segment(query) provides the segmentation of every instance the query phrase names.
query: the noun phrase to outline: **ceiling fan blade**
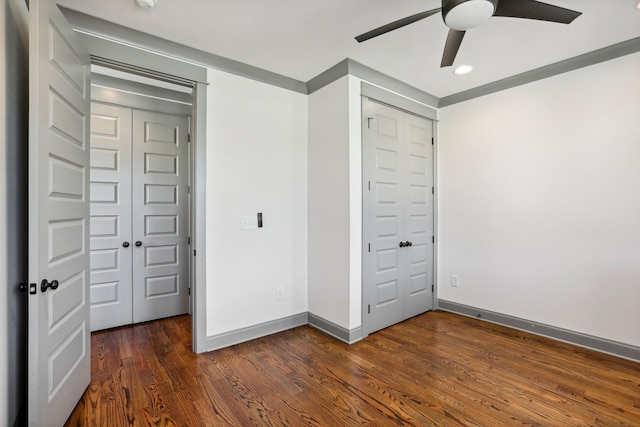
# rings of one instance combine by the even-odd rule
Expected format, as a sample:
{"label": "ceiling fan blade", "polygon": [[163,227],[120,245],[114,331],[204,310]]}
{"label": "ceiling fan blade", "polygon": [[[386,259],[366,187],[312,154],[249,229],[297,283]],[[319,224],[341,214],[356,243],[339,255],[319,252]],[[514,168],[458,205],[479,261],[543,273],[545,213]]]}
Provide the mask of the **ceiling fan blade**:
{"label": "ceiling fan blade", "polygon": [[450,29],[447,38],[442,58],[441,64],[441,68],[451,66],[454,61],[466,31],[462,31]]}
{"label": "ceiling fan blade", "polygon": [[419,13],[399,20],[398,20],[375,29],[360,35],[355,38],[359,43],[397,29],[410,24],[426,18],[440,12],[440,8]]}
{"label": "ceiling fan blade", "polygon": [[496,10],[493,16],[522,18],[568,24],[583,13],[533,0],[499,0]]}

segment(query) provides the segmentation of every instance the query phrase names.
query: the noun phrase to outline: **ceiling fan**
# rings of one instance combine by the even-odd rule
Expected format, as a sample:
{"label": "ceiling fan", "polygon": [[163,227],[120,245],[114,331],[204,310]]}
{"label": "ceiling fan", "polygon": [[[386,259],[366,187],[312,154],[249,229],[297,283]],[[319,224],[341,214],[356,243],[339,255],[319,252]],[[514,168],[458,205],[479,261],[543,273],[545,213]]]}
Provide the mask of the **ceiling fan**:
{"label": "ceiling fan", "polygon": [[434,9],[423,12],[395,21],[355,37],[359,43],[400,28],[431,16],[441,11],[445,25],[450,27],[441,62],[441,67],[447,67],[452,65],[459,49],[466,31],[483,23],[493,16],[500,17],[522,18],[568,24],[582,14],[580,12],[532,0],[442,0],[442,8]]}

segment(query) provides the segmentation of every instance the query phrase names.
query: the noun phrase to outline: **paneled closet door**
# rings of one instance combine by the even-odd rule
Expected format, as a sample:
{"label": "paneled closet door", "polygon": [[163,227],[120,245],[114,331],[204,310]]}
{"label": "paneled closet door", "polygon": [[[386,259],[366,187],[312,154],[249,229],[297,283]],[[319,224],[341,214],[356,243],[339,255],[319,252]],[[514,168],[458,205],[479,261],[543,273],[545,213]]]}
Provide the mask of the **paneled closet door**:
{"label": "paneled closet door", "polygon": [[91,106],[90,205],[90,276],[91,330],[98,330],[132,323],[132,280],[131,269],[133,245],[131,238],[132,226],[131,197],[131,161],[132,109],[93,102]]}
{"label": "paneled closet door", "polygon": [[189,121],[188,117],[162,113],[134,110],[133,117],[133,236],[135,241],[133,249],[133,287],[134,323],[187,313],[189,308],[189,263],[188,234],[189,196],[188,191],[189,157],[188,137]]}
{"label": "paneled closet door", "polygon": [[367,324],[367,333],[371,333],[433,308],[433,194],[433,149],[431,143],[433,132],[432,121],[365,99],[363,103],[363,250],[363,291],[365,295],[365,313]]}
{"label": "paneled closet door", "polygon": [[406,213],[407,217],[404,226],[404,235],[411,244],[406,251],[406,255],[402,260],[401,270],[405,272],[407,282],[404,291],[404,319],[415,316],[433,308],[433,296],[431,287],[433,283],[433,258],[434,246],[432,240],[434,223],[433,216],[434,211],[432,190],[433,182],[433,151],[431,143],[433,135],[433,128],[432,121],[405,112],[404,117],[404,149],[406,181],[405,193]]}
{"label": "paneled closet door", "polygon": [[369,331],[373,332],[404,320],[404,310],[403,295],[408,281],[400,267],[401,257],[405,254],[404,244],[405,236],[403,232],[404,222],[407,215],[403,189],[406,185],[406,167],[403,156],[404,137],[403,112],[368,101],[364,113],[369,118],[364,136],[363,159],[363,169],[366,181],[363,197],[364,206],[363,219],[364,237],[367,241],[367,251],[364,255],[363,279],[369,295],[369,303],[366,311],[369,316]]}

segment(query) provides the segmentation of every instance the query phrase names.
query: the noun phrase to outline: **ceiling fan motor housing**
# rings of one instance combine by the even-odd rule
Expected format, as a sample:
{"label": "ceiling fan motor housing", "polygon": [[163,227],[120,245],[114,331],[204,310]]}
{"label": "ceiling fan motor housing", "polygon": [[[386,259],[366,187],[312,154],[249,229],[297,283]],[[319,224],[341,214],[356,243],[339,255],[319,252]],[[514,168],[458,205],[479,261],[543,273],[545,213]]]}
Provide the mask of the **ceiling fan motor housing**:
{"label": "ceiling fan motor housing", "polygon": [[494,14],[499,0],[442,0],[442,14],[445,24],[452,29],[462,31],[475,27],[487,21]]}

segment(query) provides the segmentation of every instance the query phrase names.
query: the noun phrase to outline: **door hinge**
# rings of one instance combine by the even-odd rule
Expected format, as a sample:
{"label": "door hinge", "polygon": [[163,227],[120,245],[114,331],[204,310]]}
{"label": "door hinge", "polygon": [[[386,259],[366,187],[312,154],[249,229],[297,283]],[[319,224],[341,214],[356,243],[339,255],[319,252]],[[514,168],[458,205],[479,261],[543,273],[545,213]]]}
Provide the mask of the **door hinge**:
{"label": "door hinge", "polygon": [[189,133],[187,133],[187,142],[191,143],[189,142],[191,142],[191,134]]}
{"label": "door hinge", "polygon": [[368,181],[368,189],[370,192],[371,188],[371,183],[372,182]]}
{"label": "door hinge", "polygon": [[434,138],[432,136],[431,140],[433,146],[434,144]]}
{"label": "door hinge", "polygon": [[188,295],[191,295],[191,287],[189,287],[188,290]]}
{"label": "door hinge", "polygon": [[367,120],[367,125],[369,130],[372,127],[370,126],[371,120],[375,119],[372,117],[368,117]]}
{"label": "door hinge", "polygon": [[189,246],[191,243],[191,237],[189,236],[187,240],[189,240],[187,242]]}
{"label": "door hinge", "polygon": [[434,290],[434,286],[432,283],[432,288],[431,289],[433,294]]}
{"label": "door hinge", "polygon": [[187,193],[190,194],[191,193],[191,189],[190,186],[187,186]]}
{"label": "door hinge", "polygon": [[193,255],[196,256],[196,251],[194,248]]}
{"label": "door hinge", "polygon": [[369,315],[371,311],[370,310],[370,303],[368,306],[368,313]]}
{"label": "door hinge", "polygon": [[436,237],[432,236],[432,243],[435,243],[435,238]]}
{"label": "door hinge", "polygon": [[434,191],[434,187],[432,187],[432,195],[435,194]]}
{"label": "door hinge", "polygon": [[368,252],[371,252],[371,245],[369,242],[368,247]]}

